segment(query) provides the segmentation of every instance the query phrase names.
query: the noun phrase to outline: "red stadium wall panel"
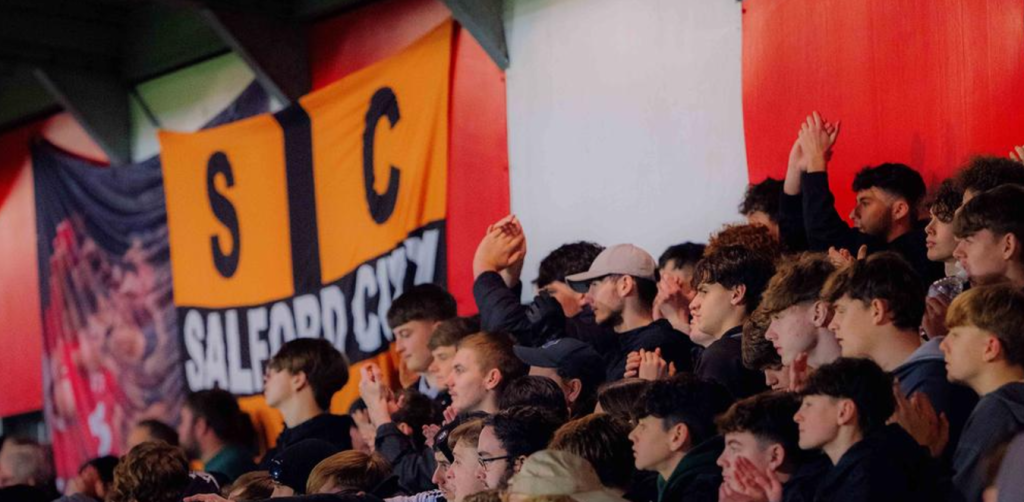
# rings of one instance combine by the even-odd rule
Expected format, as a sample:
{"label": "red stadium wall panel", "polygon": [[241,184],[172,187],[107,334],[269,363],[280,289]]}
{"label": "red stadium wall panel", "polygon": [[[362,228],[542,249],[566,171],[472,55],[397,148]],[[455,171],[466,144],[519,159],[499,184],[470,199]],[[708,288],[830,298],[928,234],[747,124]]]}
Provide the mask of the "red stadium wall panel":
{"label": "red stadium wall panel", "polygon": [[852,210],[854,198],[850,187],[855,173],[863,166],[889,162],[903,162],[921,171],[927,184],[937,184],[975,154],[1007,155],[1013,146],[1024,143],[1024,12],[1024,3],[1019,0],[891,0],[867,2],[839,0],[748,0],[743,3],[743,97],[745,138],[751,182],[785,175],[788,154],[803,119],[815,109],[830,119],[842,119],[842,130],[830,168],[830,182],[842,215]]}
{"label": "red stadium wall panel", "polygon": [[[505,76],[467,31],[457,27],[454,39],[451,79],[447,227],[448,287],[457,300],[461,314],[475,312],[476,308],[472,295],[472,257],[487,226],[509,212],[508,154],[506,124]],[[317,24],[313,30],[311,38],[314,89],[320,88],[369,64],[397,53],[452,14],[437,0],[389,0],[374,4]]]}
{"label": "red stadium wall panel", "polygon": [[69,114],[59,114],[0,135],[0,348],[0,372],[6,383],[0,390],[0,417],[41,410],[43,405],[42,334],[36,240],[36,217],[32,170],[29,148],[32,138],[41,135],[54,144],[85,158],[102,162],[105,156]]}

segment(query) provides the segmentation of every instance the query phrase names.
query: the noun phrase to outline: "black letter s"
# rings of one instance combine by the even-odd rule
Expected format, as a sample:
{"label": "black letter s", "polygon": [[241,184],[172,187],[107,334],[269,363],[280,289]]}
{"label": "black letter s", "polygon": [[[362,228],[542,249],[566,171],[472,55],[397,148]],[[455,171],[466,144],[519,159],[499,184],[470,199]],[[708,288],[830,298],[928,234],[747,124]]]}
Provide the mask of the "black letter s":
{"label": "black letter s", "polygon": [[226,278],[233,276],[238,267],[240,254],[240,237],[239,224],[236,210],[227,198],[216,190],[215,179],[219,175],[224,177],[229,188],[234,186],[233,174],[229,160],[223,152],[217,152],[208,160],[207,179],[207,188],[211,207],[216,218],[222,222],[230,232],[233,244],[230,253],[225,255],[221,248],[219,236],[211,236],[211,247],[215,266],[220,274]]}

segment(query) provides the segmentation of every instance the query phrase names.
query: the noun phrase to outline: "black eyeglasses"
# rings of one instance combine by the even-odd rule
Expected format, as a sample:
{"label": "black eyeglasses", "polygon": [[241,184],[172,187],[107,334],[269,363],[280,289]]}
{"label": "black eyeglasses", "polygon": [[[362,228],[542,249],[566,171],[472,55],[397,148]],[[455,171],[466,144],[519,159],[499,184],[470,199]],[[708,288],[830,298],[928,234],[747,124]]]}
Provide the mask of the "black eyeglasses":
{"label": "black eyeglasses", "polygon": [[514,457],[511,455],[507,455],[505,456],[501,456],[489,458],[478,457],[478,462],[481,467],[486,469],[488,464],[495,461],[504,460],[508,460]]}

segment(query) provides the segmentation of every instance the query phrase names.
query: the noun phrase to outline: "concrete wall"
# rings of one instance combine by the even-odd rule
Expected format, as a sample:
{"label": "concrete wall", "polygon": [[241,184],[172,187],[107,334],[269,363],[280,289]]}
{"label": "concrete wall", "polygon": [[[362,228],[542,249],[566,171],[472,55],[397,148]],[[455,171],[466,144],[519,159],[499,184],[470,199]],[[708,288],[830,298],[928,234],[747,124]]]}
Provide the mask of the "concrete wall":
{"label": "concrete wall", "polygon": [[643,247],[657,257],[668,245],[687,240],[706,241],[709,232],[726,222],[741,219],[736,210],[747,181],[741,98],[741,4],[731,0],[506,0],[506,26],[511,63],[507,76],[511,204],[525,226],[530,247],[523,279],[533,279],[540,259],[557,246],[571,240],[588,239],[607,245],[629,241]]}

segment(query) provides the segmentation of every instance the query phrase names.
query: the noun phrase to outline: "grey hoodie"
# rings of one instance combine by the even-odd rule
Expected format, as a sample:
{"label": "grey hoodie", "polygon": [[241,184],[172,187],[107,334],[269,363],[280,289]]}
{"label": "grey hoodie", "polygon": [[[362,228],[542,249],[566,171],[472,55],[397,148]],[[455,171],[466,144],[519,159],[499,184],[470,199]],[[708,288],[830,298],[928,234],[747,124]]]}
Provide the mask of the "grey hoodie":
{"label": "grey hoodie", "polygon": [[954,471],[953,483],[962,500],[973,502],[980,500],[985,486],[984,458],[999,445],[1011,439],[1017,432],[1024,431],[1024,382],[1012,382],[982,397],[967,421],[955,453],[953,465]]}
{"label": "grey hoodie", "polygon": [[970,414],[978,402],[978,397],[972,389],[962,385],[950,383],[947,378],[944,356],[939,347],[942,337],[930,340],[922,345],[901,365],[892,372],[893,376],[899,380],[901,390],[907,398],[919,391],[928,397],[937,413],[945,413],[950,425],[950,436],[949,443],[942,457],[946,466],[950,465],[953,453]]}

